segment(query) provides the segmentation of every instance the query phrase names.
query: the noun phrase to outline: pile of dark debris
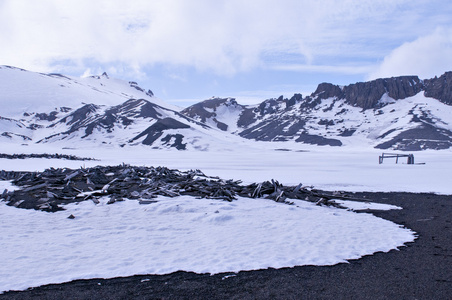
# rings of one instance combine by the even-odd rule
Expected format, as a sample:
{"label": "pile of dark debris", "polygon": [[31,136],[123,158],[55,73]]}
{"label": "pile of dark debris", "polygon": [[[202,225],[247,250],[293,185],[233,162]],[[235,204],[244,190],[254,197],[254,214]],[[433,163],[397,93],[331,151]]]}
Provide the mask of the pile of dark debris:
{"label": "pile of dark debris", "polygon": [[344,193],[328,193],[302,186],[284,186],[274,180],[244,185],[240,181],[224,180],[217,177],[207,176],[199,170],[182,171],[160,167],[146,167],[132,166],[123,164],[118,166],[99,166],[91,168],[70,169],[66,168],[49,168],[42,172],[30,172],[0,171],[0,180],[9,180],[21,189],[13,191],[4,190],[0,197],[0,201],[6,201],[8,205],[20,208],[41,210],[51,212],[62,210],[64,204],[90,200],[98,204],[101,197],[108,197],[108,204],[129,199],[136,199],[142,204],[149,204],[155,202],[155,198],[160,195],[170,197],[188,195],[196,197],[232,201],[238,196],[256,198],[261,197],[288,204],[293,204],[287,199],[298,199],[310,201],[322,205],[340,206],[330,199],[354,199]]}
{"label": "pile of dark debris", "polygon": [[37,158],[58,159],[72,160],[89,161],[95,160],[97,159],[90,158],[80,157],[73,155],[54,153],[56,154],[50,154],[46,153],[40,154],[10,154],[0,153],[0,158],[13,159],[20,159]]}

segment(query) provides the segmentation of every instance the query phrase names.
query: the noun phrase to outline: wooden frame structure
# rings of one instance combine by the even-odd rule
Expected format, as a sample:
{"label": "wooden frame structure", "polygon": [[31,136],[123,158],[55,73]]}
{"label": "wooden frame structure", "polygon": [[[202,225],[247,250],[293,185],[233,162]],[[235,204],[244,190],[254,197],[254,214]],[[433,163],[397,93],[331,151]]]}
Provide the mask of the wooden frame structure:
{"label": "wooden frame structure", "polygon": [[403,157],[407,157],[407,164],[414,164],[414,155],[412,154],[404,154],[386,153],[382,153],[381,157],[380,155],[379,158],[379,164],[382,164],[384,159],[387,158],[396,158],[396,164],[398,163],[398,159]]}

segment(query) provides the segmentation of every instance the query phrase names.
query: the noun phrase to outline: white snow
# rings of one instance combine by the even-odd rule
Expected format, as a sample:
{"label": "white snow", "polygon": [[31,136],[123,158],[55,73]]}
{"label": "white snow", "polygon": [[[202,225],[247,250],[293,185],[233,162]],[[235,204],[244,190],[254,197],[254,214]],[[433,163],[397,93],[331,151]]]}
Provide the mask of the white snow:
{"label": "white snow", "polygon": [[391,205],[379,203],[367,202],[361,202],[345,200],[341,200],[335,199],[334,201],[342,206],[355,211],[358,210],[398,210],[403,209],[402,207]]}
{"label": "white snow", "polygon": [[6,190],[11,191],[18,190],[19,188],[11,183],[11,181],[6,181],[0,180],[0,192],[3,192],[6,188]]}
{"label": "white snow", "polygon": [[[97,205],[90,201],[67,205],[66,210],[54,213],[20,209],[0,203],[0,224],[2,249],[0,253],[0,291],[25,289],[29,287],[86,278],[103,278],[141,274],[165,274],[180,270],[209,273],[234,272],[272,267],[277,268],[301,265],[331,265],[344,262],[380,251],[387,252],[415,239],[414,232],[370,214],[360,214],[341,209],[316,206],[312,203],[296,200],[294,205],[281,204],[270,200],[241,198],[232,202],[196,198],[185,196],[176,198],[159,197],[157,203],[142,206],[134,199],[107,205],[105,198]],[[72,214],[76,219],[66,218]]]}
{"label": "white snow", "polygon": [[396,100],[390,97],[388,93],[386,92],[381,98],[378,102],[381,104],[392,104],[396,102]]}

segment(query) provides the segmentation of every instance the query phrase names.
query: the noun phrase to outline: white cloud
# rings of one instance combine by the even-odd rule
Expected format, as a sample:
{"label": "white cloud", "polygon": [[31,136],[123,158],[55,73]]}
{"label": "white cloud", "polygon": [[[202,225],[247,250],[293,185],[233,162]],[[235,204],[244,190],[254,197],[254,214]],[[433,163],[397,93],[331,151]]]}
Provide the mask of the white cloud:
{"label": "white cloud", "polygon": [[375,67],[372,65],[354,64],[342,65],[322,65],[300,64],[281,64],[279,65],[270,65],[270,69],[278,70],[291,71],[305,72],[326,73],[353,74],[362,74],[370,72]]}
{"label": "white cloud", "polygon": [[406,75],[418,75],[421,79],[431,78],[452,70],[452,29],[438,28],[432,33],[428,35],[420,37],[413,41],[405,43],[399,47],[395,49],[388,55],[384,59],[380,66],[374,71],[369,74],[369,79]]}
{"label": "white cloud", "polygon": [[[402,36],[406,38],[429,27],[421,26],[418,16],[422,14],[422,0],[364,0],[360,1],[344,0],[340,1],[328,0],[319,1],[301,0],[193,0],[189,1],[181,0],[150,1],[144,0],[64,0],[1,0],[0,5],[0,64],[8,64],[38,71],[62,71],[81,74],[88,68],[100,68],[143,76],[141,68],[158,64],[192,67],[202,71],[212,71],[217,74],[228,75],[263,67],[276,62],[280,65],[343,65],[357,58],[376,58],[387,45]],[[317,71],[310,67],[301,67],[300,70]],[[396,23],[401,30],[386,30],[394,27]],[[441,18],[445,22],[451,18]],[[420,26],[413,27],[413,22]]]}

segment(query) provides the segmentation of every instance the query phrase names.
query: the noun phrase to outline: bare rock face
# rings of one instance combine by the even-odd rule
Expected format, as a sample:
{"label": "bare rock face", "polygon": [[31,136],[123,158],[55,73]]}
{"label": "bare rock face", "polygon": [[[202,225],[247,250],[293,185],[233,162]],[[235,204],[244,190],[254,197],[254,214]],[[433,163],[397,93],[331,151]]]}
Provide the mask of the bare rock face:
{"label": "bare rock face", "polygon": [[396,99],[402,99],[413,96],[423,90],[423,85],[420,79],[416,76],[402,76],[400,77],[395,77],[375,80],[367,82],[360,82],[348,85],[341,89],[338,85],[334,85],[329,83],[321,83],[312,95],[321,99],[325,99],[335,97],[338,99],[346,99],[348,104],[366,109],[375,108],[379,108],[379,101],[385,93],[388,93],[389,97]]}
{"label": "bare rock face", "polygon": [[36,119],[40,120],[53,121],[57,119],[57,117],[58,111],[53,111],[49,113],[38,113],[34,116],[36,116]]}
{"label": "bare rock face", "polygon": [[341,88],[337,85],[336,85],[329,83],[324,83],[326,82],[319,84],[316,90],[311,96],[316,96],[320,99],[326,99],[334,97],[336,97],[339,99],[343,98],[343,92]]}
{"label": "bare rock face", "polygon": [[69,115],[59,120],[57,123],[50,125],[50,127],[52,127],[59,123],[61,123],[59,124],[65,123],[74,127],[74,128],[77,127],[86,120],[88,116],[93,114],[97,112],[100,108],[100,106],[93,104],[87,104],[82,107],[76,110]]}
{"label": "bare rock face", "polygon": [[423,90],[423,84],[421,80],[416,76],[401,76],[395,78],[383,79],[387,90],[390,97],[394,99],[403,99],[414,96]]}
{"label": "bare rock face", "polygon": [[344,95],[348,102],[352,105],[360,107],[364,109],[377,108],[379,101],[385,93],[388,93],[389,97],[396,99],[402,99],[413,96],[420,92],[422,89],[422,84],[420,80],[417,76],[401,76],[403,77],[380,79],[367,82],[349,85],[344,87]]}
{"label": "bare rock face", "polygon": [[447,72],[438,78],[436,77],[432,79],[428,79],[424,80],[425,90],[424,96],[431,97],[437,99],[446,104],[452,105],[452,72]]}
{"label": "bare rock face", "polygon": [[418,151],[428,149],[440,150],[445,149],[449,149],[452,145],[452,139],[451,141],[452,132],[445,129],[441,129],[422,122],[420,126],[402,132],[392,139],[376,146],[377,149],[392,149],[406,151]]}
{"label": "bare rock face", "polygon": [[[147,145],[152,145],[154,142],[165,134],[165,130],[172,129],[183,129],[190,128],[190,126],[171,118],[165,118],[158,121],[149,127],[144,131],[129,141],[132,142],[144,136],[146,138],[142,142],[142,144]],[[178,149],[179,150],[184,150],[186,145],[182,143],[183,137],[180,133],[175,135],[171,135],[163,137],[163,142],[169,143],[172,137],[176,139],[175,143],[169,145]]]}

